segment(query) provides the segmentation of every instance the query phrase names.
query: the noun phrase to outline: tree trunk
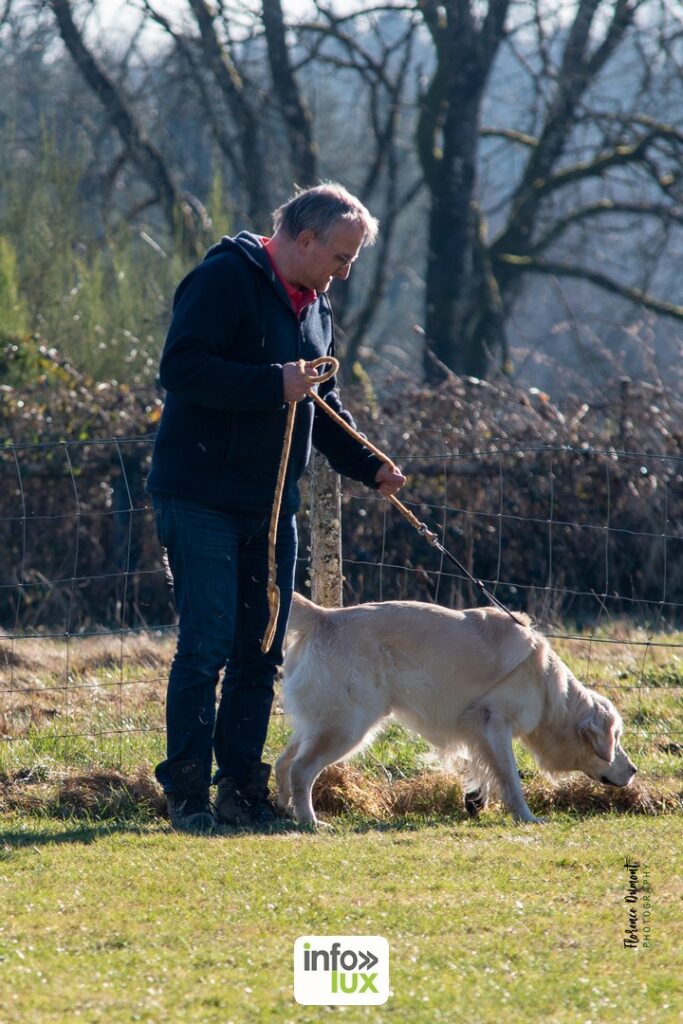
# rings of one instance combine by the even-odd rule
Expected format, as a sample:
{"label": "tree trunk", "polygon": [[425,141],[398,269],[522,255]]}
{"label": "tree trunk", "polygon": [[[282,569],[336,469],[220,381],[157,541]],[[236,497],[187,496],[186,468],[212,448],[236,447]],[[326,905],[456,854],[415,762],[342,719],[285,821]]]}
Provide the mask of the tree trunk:
{"label": "tree trunk", "polygon": [[290,160],[295,180],[302,188],[316,184],[318,176],[318,151],[313,135],[313,126],[309,107],[299,87],[291,65],[286,38],[286,28],[280,0],[262,0],[262,17],[266,38],[269,62],[274,88],[274,93],[286,128],[290,154]]}
{"label": "tree trunk", "polygon": [[486,16],[480,20],[473,0],[421,0],[419,7],[435,44],[436,68],[429,86],[422,99],[417,132],[418,153],[431,199],[430,207],[425,305],[425,350],[424,368],[428,381],[440,378],[439,362],[461,374],[481,375],[488,359],[479,334],[473,332],[472,295],[486,293],[487,278],[483,268],[474,264],[478,233],[478,218],[474,204],[481,104],[488,75],[502,37],[509,0],[489,0]]}
{"label": "tree trunk", "polygon": [[[466,298],[471,289],[473,268],[472,255],[475,226],[472,201],[474,185],[478,122],[476,104],[468,112],[460,107],[458,131],[449,140],[450,152],[439,158],[440,164],[432,179],[429,225],[429,243],[426,272],[425,325],[426,343],[439,360],[458,373],[471,373],[461,342],[462,326],[466,318]],[[428,379],[433,378],[435,363],[426,356],[424,367]]]}

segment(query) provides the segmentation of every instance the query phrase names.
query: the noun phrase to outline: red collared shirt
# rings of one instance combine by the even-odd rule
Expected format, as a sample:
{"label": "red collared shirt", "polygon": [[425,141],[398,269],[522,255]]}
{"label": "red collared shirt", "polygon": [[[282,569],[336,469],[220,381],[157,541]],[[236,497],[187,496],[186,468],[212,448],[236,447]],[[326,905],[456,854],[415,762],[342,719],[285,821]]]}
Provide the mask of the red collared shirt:
{"label": "red collared shirt", "polygon": [[292,285],[283,277],[269,250],[269,244],[270,239],[262,236],[260,237],[273,269],[278,278],[283,285],[290,300],[293,309],[298,317],[305,308],[316,300],[318,294],[315,290]]}

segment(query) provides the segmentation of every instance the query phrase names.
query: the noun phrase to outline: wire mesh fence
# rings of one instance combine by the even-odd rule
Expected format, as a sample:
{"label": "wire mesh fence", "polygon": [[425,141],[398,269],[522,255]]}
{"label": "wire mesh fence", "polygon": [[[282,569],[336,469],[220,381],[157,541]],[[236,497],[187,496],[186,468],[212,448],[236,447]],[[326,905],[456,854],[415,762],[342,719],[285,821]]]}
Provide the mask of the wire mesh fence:
{"label": "wire mesh fence", "polygon": [[[673,742],[680,733],[681,662],[683,603],[683,460],[676,457],[562,446],[492,446],[482,451],[450,451],[441,442],[432,454],[394,453],[409,477],[404,501],[468,570],[460,574],[377,494],[355,485],[345,486],[343,528],[345,600],[419,599],[461,608],[482,602],[471,573],[509,608],[528,612],[547,636],[570,651],[584,683],[632,692],[641,730]],[[85,766],[118,766],[153,756],[163,743],[165,682],[174,644],[175,620],[171,594],[144,485],[153,443],[149,436],[8,446],[0,450],[0,758],[9,753],[15,765],[52,757]],[[302,518],[298,586],[306,587],[311,539],[305,511]]]}

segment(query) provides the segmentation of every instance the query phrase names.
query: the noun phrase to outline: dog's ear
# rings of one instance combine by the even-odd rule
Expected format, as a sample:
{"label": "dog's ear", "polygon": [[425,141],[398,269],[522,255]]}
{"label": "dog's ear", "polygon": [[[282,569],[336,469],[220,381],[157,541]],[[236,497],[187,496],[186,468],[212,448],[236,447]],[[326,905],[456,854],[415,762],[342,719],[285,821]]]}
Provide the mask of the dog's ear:
{"label": "dog's ear", "polygon": [[613,761],[616,749],[616,737],[617,723],[609,713],[596,703],[589,714],[580,724],[580,732],[588,740],[597,756],[609,764]]}

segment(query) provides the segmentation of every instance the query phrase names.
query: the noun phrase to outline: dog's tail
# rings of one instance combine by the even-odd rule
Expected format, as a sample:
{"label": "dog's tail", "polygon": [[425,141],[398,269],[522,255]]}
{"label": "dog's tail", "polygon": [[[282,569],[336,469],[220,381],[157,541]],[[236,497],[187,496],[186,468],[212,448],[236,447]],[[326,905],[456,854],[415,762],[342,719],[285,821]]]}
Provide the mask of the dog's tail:
{"label": "dog's tail", "polygon": [[294,592],[293,596],[288,628],[292,632],[302,636],[306,636],[317,628],[326,615],[327,611],[299,593]]}

